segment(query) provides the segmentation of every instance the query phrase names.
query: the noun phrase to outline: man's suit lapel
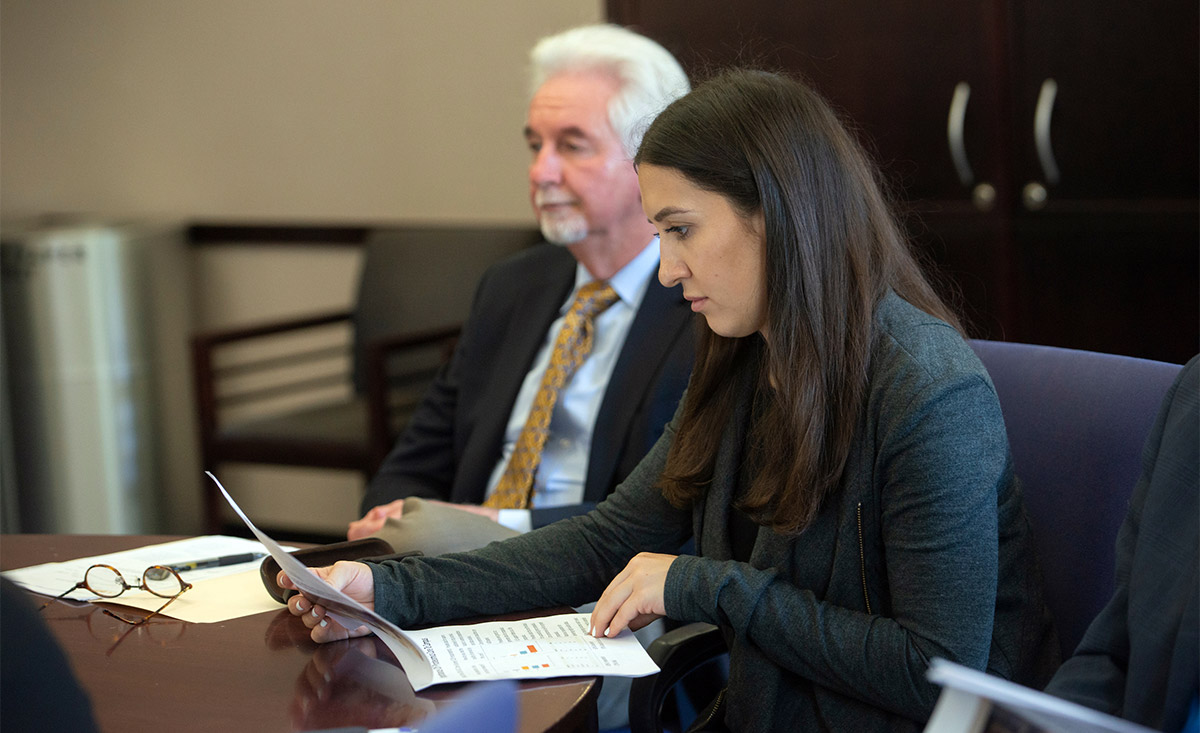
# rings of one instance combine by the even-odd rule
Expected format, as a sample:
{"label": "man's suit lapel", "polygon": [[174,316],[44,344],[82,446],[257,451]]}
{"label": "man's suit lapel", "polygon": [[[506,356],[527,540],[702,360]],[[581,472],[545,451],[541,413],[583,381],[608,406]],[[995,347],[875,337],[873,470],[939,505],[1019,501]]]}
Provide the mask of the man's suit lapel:
{"label": "man's suit lapel", "polygon": [[634,415],[644,404],[662,363],[677,342],[680,330],[691,328],[690,309],[679,287],[668,289],[658,283],[656,269],[623,345],[604,395],[593,431],[584,496],[585,501],[600,501],[607,495],[617,471],[622,449],[635,427]]}

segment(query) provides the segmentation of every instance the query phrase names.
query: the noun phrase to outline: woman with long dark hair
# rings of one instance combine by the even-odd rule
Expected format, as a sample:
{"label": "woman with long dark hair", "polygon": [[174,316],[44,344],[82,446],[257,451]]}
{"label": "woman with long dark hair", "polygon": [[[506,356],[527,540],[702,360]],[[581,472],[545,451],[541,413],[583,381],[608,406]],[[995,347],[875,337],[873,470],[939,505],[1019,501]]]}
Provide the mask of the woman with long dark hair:
{"label": "woman with long dark hair", "polygon": [[[715,623],[730,645],[730,684],[712,724],[735,730],[917,731],[932,709],[938,690],[924,678],[929,661],[938,656],[1037,686],[1053,672],[1055,648],[997,398],[986,373],[907,248],[870,162],[824,101],[804,84],[773,73],[734,71],[719,75],[672,104],[648,127],[636,159],[644,209],[661,236],[660,280],[682,290],[707,323],[688,392],[662,439],[615,494],[591,513],[469,554],[370,565],[341,563],[320,574],[401,625],[555,605],[580,605],[603,592],[592,616],[594,634],[614,634],[658,616]],[[322,622],[324,609],[301,597],[289,603],[320,642],[361,632]],[[670,555],[690,536],[696,540],[696,555]]]}

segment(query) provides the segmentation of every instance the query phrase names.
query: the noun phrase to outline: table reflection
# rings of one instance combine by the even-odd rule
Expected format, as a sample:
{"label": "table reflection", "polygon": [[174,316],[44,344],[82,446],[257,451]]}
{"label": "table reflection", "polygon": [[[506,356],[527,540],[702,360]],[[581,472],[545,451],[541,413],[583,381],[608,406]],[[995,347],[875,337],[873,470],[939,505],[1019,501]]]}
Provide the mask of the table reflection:
{"label": "table reflection", "polygon": [[[173,733],[282,733],[349,726],[393,727],[420,725],[436,708],[453,703],[469,686],[439,685],[415,695],[392,653],[373,636],[324,646],[314,643],[304,625],[281,604],[276,612],[251,615],[217,623],[190,623],[160,616],[134,628],[106,616],[97,605],[59,601],[41,612],[92,703],[98,724],[105,732],[137,733],[162,730],[164,720]],[[595,731],[594,701],[600,684],[596,678],[560,678],[520,682],[520,730],[524,733]],[[0,570],[95,556],[177,539],[172,536],[0,535]]]}
{"label": "table reflection", "polygon": [[293,724],[298,729],[314,729],[350,725],[361,725],[369,728],[392,727],[417,724],[436,711],[434,702],[416,696],[406,676],[382,641],[372,636],[319,645],[297,679],[295,686],[295,697],[290,709]]}
{"label": "table reflection", "polygon": [[80,615],[56,617],[54,623],[82,623],[91,637],[108,645],[104,656],[111,657],[118,648],[130,638],[136,638],[139,646],[151,646],[166,647],[179,641],[187,631],[188,622],[163,616],[157,616],[141,624],[135,626],[120,622],[103,613],[103,608],[98,605],[84,604],[90,605],[90,609]]}

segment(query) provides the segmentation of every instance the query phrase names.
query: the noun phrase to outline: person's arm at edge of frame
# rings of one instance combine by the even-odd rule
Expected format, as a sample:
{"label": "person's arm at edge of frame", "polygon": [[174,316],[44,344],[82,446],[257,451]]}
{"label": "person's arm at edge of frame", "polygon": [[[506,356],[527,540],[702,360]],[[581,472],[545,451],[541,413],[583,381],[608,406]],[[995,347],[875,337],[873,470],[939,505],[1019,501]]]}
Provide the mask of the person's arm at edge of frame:
{"label": "person's arm at edge of frame", "polygon": [[[1200,357],[1193,357],[1167,393],[1143,451],[1141,472],[1131,498],[1129,508],[1117,536],[1115,570],[1116,586],[1112,597],[1091,623],[1074,654],[1065,661],[1045,688],[1045,692],[1112,715],[1121,715],[1126,693],[1130,652],[1129,627],[1129,587],[1143,514],[1155,477],[1160,451],[1167,438],[1166,430],[1173,417],[1172,412],[1177,405],[1182,413],[1181,420],[1195,421],[1196,373],[1200,366]],[[1182,521],[1196,521],[1196,517],[1186,512],[1176,512],[1171,515]]]}

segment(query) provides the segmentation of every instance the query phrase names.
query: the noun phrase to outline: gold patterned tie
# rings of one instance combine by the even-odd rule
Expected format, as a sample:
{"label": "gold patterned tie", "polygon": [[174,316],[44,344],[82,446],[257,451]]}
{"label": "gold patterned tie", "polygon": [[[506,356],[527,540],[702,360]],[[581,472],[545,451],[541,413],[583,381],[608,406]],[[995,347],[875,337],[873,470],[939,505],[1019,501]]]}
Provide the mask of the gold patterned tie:
{"label": "gold patterned tie", "polygon": [[581,286],[556,338],[549,365],[544,374],[526,422],[518,438],[507,466],[493,494],[484,502],[485,506],[496,508],[528,508],[531,499],[534,479],[548,435],[552,413],[560,392],[590,352],[593,344],[594,317],[612,305],[618,296],[609,284],[599,281],[594,281]]}

